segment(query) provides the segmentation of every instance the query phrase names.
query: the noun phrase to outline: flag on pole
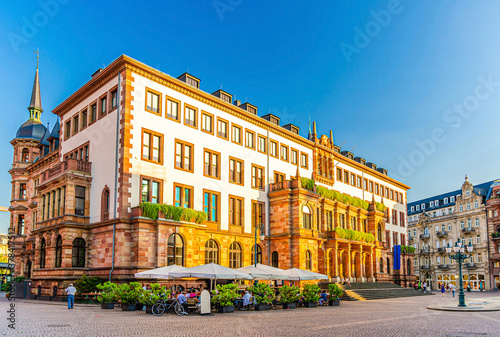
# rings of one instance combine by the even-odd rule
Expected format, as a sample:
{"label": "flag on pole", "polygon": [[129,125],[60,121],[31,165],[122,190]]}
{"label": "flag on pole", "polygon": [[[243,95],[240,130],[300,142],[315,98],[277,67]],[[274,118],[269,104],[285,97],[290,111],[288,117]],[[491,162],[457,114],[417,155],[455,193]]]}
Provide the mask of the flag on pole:
{"label": "flag on pole", "polygon": [[401,245],[395,245],[393,248],[393,270],[400,270],[401,268]]}

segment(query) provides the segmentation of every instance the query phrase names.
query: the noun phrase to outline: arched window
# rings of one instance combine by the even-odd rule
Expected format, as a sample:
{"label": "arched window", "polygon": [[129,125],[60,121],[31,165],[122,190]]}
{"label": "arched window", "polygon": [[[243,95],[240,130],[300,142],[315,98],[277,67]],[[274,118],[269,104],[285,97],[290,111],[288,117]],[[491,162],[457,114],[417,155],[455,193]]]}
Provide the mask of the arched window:
{"label": "arched window", "polygon": [[308,229],[312,229],[312,215],[310,210],[309,207],[304,205],[302,210],[303,214],[303,228]]}
{"label": "arched window", "polygon": [[380,224],[379,223],[377,230],[377,237],[378,241],[382,241],[382,229]]}
{"label": "arched window", "polygon": [[478,208],[478,201],[476,200],[474,204],[474,208]]}
{"label": "arched window", "polygon": [[479,218],[476,218],[475,221],[475,226],[478,227],[480,226],[480,223]]}
{"label": "arched window", "polygon": [[308,250],[307,249],[305,256],[305,269],[309,270],[313,269],[312,268],[311,252]]}
{"label": "arched window", "polygon": [[384,271],[383,258],[381,257],[379,261],[380,273],[383,273]]}
{"label": "arched window", "polygon": [[55,266],[56,268],[60,268],[61,267],[62,259],[62,237],[59,235],[57,238],[56,243],[55,262]]}
{"label": "arched window", "polygon": [[470,218],[467,220],[467,224],[468,228],[471,228],[472,226],[472,221]]}
{"label": "arched window", "polygon": [[40,260],[40,268],[45,268],[46,250],[46,241],[44,237],[41,242]]}
{"label": "arched window", "polygon": [[387,274],[390,274],[390,269],[391,271],[390,267],[391,268],[390,264],[390,260],[388,256],[387,258]]}
{"label": "arched window", "polygon": [[239,268],[241,267],[242,257],[242,252],[240,244],[236,242],[232,242],[229,249],[229,267],[232,268]]}
{"label": "arched window", "polygon": [[467,202],[467,210],[470,210],[470,202]]}
{"label": "arched window", "polygon": [[31,279],[31,274],[32,264],[31,260],[28,260],[26,266],[26,270],[25,275],[27,279]]}
{"label": "arched window", "polygon": [[170,235],[168,239],[167,248],[167,265],[171,265],[175,264],[180,266],[184,266],[184,249],[183,251],[184,246],[182,237],[178,234],[174,233],[175,234]]}
{"label": "arched window", "polygon": [[[263,264],[262,263],[262,249],[260,245],[257,245],[257,263]],[[255,245],[252,246],[251,257],[251,262],[252,264],[255,263],[255,257],[254,255]]]}
{"label": "arched window", "polygon": [[81,268],[85,267],[85,252],[86,248],[85,244],[85,240],[81,238],[77,238],[73,240],[72,257],[72,267],[77,267]]}
{"label": "arched window", "polygon": [[25,148],[22,151],[21,158],[21,162],[28,162],[29,160],[29,149]]}
{"label": "arched window", "polygon": [[424,234],[428,235],[429,234],[429,230],[426,226],[426,228],[424,228]]}
{"label": "arched window", "polygon": [[219,250],[218,245],[215,240],[211,239],[206,242],[205,247],[205,264],[214,263],[218,264],[219,262]]}
{"label": "arched window", "polygon": [[110,191],[108,187],[106,186],[103,191],[102,193],[101,206],[101,221],[105,221],[109,219],[110,199]]}
{"label": "arched window", "polygon": [[279,256],[277,251],[274,251],[272,254],[272,266],[276,268],[279,268]]}

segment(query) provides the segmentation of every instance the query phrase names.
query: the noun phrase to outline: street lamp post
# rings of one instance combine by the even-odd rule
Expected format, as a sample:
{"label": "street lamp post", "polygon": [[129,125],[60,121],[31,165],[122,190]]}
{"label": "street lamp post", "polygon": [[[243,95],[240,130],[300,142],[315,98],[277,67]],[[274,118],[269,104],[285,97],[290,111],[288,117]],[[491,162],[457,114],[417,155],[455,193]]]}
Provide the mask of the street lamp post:
{"label": "street lamp post", "polygon": [[260,233],[260,240],[263,241],[265,240],[264,227],[264,226],[261,222],[260,224],[256,224],[255,229],[255,235],[254,254],[254,264],[256,268],[257,266],[257,231],[261,232]]}
{"label": "street lamp post", "polygon": [[[462,242],[459,238],[453,248],[454,253],[456,254],[452,254],[452,247],[448,244],[445,251],[449,254],[450,259],[453,259],[457,261],[459,266],[459,280],[460,284],[459,293],[459,302],[458,307],[466,307],[465,300],[465,296],[463,287],[462,268],[462,264],[465,260],[469,259],[473,255],[465,253],[465,248],[462,243]],[[470,253],[473,251],[473,247],[471,243],[467,247],[467,252]]]}

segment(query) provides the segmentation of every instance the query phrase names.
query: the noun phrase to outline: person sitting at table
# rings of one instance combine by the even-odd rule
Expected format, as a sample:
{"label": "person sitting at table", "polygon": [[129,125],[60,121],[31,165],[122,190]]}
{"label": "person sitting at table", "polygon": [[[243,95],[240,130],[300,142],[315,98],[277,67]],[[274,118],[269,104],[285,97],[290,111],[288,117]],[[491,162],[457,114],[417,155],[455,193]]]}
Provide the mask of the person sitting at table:
{"label": "person sitting at table", "polygon": [[183,292],[179,294],[177,298],[178,302],[183,306],[183,314],[186,315],[187,315],[187,302],[186,293],[185,291],[181,291]]}
{"label": "person sitting at table", "polygon": [[250,302],[251,296],[250,292],[249,291],[245,291],[245,295],[243,297],[243,307],[245,311],[252,303]]}
{"label": "person sitting at table", "polygon": [[319,305],[323,305],[324,303],[328,301],[328,297],[326,291],[327,290],[323,290],[320,295],[319,304]]}

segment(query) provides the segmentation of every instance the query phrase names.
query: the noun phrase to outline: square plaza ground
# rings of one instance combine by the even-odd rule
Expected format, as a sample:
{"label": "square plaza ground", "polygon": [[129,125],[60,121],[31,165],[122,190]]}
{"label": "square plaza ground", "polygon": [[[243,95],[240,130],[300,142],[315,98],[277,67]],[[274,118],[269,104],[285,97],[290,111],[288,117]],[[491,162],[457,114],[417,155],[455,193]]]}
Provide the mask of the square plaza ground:
{"label": "square plaza ground", "polygon": [[[218,314],[209,317],[165,315],[161,317],[146,315],[143,311],[123,312],[119,309],[111,310],[101,310],[98,306],[76,305],[74,310],[68,310],[64,303],[54,303],[18,300],[16,304],[16,330],[8,329],[6,320],[9,303],[2,295],[0,302],[4,318],[0,327],[0,335],[11,336],[197,336],[385,336],[500,336],[500,312],[447,312],[427,310],[429,304],[458,302],[458,298],[446,293],[446,298],[441,298],[441,293],[434,296],[427,296],[356,302],[345,302],[339,307],[302,308],[294,310],[280,310],[264,312],[237,312],[233,314]],[[466,293],[467,298],[475,299],[490,297],[500,298],[500,293],[496,292]]]}

